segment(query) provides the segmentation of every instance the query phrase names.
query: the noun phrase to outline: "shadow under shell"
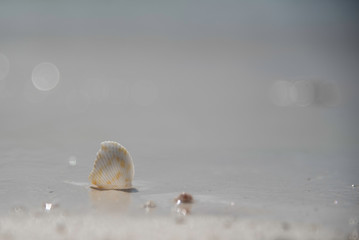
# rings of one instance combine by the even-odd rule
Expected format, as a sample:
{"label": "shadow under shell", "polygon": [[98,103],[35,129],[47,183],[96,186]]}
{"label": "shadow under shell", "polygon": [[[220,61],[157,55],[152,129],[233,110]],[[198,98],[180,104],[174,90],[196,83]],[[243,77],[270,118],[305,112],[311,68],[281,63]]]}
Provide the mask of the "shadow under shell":
{"label": "shadow under shell", "polygon": [[90,188],[93,189],[100,191],[120,191],[130,193],[135,193],[139,191],[135,188],[121,189],[112,189],[100,188],[96,186],[91,185]]}

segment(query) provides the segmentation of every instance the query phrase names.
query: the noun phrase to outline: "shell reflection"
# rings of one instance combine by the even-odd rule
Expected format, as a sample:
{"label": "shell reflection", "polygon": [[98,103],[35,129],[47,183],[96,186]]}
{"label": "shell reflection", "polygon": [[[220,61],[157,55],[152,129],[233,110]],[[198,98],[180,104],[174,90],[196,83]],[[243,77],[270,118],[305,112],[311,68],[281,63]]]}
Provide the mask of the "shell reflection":
{"label": "shell reflection", "polygon": [[124,212],[129,208],[131,201],[131,193],[129,192],[115,190],[104,190],[90,189],[89,193],[91,202],[93,207],[97,210],[109,213],[115,213],[113,214]]}
{"label": "shell reflection", "polygon": [[183,203],[179,204],[176,204],[176,206],[175,210],[177,214],[185,216],[191,214],[192,206],[192,204],[188,203]]}

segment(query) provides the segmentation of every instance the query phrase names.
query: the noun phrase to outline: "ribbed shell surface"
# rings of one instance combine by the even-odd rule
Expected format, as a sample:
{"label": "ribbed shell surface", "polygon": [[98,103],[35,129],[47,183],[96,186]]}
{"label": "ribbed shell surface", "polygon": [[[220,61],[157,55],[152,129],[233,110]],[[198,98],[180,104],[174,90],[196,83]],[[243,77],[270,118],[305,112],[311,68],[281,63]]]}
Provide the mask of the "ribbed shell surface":
{"label": "ribbed shell surface", "polygon": [[129,153],[123,146],[116,142],[110,141],[106,141],[101,143],[101,147],[97,154],[93,169],[89,176],[89,180],[96,188],[105,189],[128,189],[132,187],[132,182],[134,175],[134,167],[132,159]]}

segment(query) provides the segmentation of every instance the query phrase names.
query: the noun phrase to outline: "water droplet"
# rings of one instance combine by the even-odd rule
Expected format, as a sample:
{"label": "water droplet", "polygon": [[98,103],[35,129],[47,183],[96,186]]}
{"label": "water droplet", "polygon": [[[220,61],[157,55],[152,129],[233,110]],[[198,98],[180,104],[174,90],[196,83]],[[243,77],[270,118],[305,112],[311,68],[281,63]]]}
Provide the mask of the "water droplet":
{"label": "water droplet", "polygon": [[236,203],[232,202],[231,201],[230,206],[234,206],[235,204]]}
{"label": "water droplet", "polygon": [[52,207],[52,203],[45,203],[45,209],[46,211],[50,211]]}
{"label": "water droplet", "polygon": [[70,156],[69,159],[69,165],[72,166],[76,166],[77,162],[77,160],[75,156]]}
{"label": "water droplet", "polygon": [[336,206],[338,203],[338,201],[336,200],[333,202]]}
{"label": "water droplet", "polygon": [[51,63],[41,63],[35,67],[32,72],[32,81],[34,86],[39,90],[43,91],[47,91],[51,90],[56,87],[59,81],[60,75],[58,68],[53,64]]}

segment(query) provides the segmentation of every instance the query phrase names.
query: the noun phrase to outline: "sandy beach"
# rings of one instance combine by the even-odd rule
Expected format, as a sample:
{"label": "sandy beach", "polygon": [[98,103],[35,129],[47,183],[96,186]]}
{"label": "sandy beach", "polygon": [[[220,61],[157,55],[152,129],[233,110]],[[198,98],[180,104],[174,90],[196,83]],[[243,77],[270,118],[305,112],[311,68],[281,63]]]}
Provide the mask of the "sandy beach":
{"label": "sandy beach", "polygon": [[[211,154],[191,152],[192,158],[185,160],[180,156],[162,152],[162,156],[172,160],[164,161],[159,153],[155,155],[159,158],[140,157],[142,153],[134,154],[136,173],[132,191],[100,190],[90,188],[90,183],[87,179],[94,160],[86,155],[94,157],[96,152],[84,147],[76,157],[65,149],[37,149],[33,146],[29,149],[21,149],[17,146],[2,150],[4,162],[1,169],[1,209],[0,232],[2,239],[22,239],[28,235],[32,239],[144,239],[239,239],[355,239],[358,223],[358,215],[357,200],[359,193],[358,187],[349,185],[357,176],[346,169],[339,170],[335,164],[336,158],[329,160],[328,155],[322,163],[314,166],[312,161],[319,161],[319,155],[292,153],[278,155],[266,153],[261,154],[242,151],[238,153],[226,151]],[[193,194],[194,202],[185,206],[185,210],[173,200],[183,191]],[[295,168],[284,161],[294,157],[298,159]],[[154,208],[143,207],[149,200],[156,204]],[[262,157],[270,164],[264,166]],[[340,164],[349,165],[350,158],[346,164],[342,159]],[[345,173],[346,178],[337,178]],[[11,159],[16,156],[16,164]],[[48,162],[50,156],[53,160]]]}
{"label": "sandy beach", "polygon": [[[243,239],[297,240],[332,239],[359,240],[359,144],[358,79],[359,5],[354,1],[169,1],[53,1],[0,1],[0,240],[29,239]],[[107,140],[119,142],[131,153],[135,168],[132,191],[102,191],[91,188],[89,178],[100,143]],[[176,204],[175,198],[183,192],[192,194],[194,202],[186,205]]]}

